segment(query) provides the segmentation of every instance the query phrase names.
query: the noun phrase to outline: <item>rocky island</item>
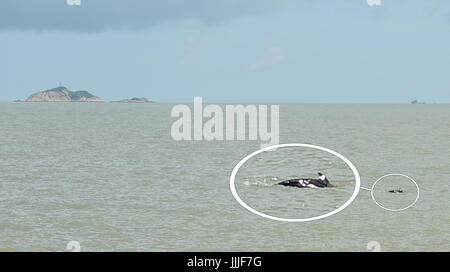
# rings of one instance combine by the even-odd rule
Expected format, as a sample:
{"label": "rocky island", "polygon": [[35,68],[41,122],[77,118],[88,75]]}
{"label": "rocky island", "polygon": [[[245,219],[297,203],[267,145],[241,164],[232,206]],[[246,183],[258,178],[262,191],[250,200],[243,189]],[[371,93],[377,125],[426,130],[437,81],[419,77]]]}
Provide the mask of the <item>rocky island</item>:
{"label": "rocky island", "polygon": [[15,100],[18,102],[104,102],[104,100],[100,98],[93,95],[87,91],[69,91],[66,87],[59,87],[35,93],[30,96],[25,100]]}
{"label": "rocky island", "polygon": [[154,101],[152,101],[146,98],[137,98],[136,97],[129,99],[125,99],[118,101],[113,101],[111,102],[118,103],[154,103]]}

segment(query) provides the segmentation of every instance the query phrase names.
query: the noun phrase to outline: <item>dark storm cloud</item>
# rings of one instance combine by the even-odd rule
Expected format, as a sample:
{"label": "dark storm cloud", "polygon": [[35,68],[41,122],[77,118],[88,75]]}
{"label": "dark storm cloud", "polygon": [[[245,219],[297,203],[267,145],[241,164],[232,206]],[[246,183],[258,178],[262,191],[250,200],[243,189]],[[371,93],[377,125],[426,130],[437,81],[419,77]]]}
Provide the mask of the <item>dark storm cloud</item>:
{"label": "dark storm cloud", "polygon": [[81,5],[69,5],[68,2],[73,3],[77,0],[0,0],[0,31],[5,30],[56,30],[90,32],[121,29],[141,29],[168,21],[188,19],[196,19],[206,23],[215,23],[247,15],[255,14],[272,9],[289,0],[278,1],[266,0],[80,0]]}

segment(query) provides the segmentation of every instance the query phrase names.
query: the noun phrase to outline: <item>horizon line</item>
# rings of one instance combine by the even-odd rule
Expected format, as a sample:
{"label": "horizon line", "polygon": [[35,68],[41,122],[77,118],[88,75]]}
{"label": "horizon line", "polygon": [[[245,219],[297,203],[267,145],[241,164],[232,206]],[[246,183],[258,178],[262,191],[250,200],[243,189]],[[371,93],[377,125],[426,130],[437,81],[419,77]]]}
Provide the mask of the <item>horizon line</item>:
{"label": "horizon line", "polygon": [[[450,104],[450,102],[421,102],[416,104],[409,102],[279,102],[269,102],[255,101],[251,102],[247,101],[234,102],[226,101],[203,101],[203,104],[380,104],[417,105],[443,105]],[[33,103],[31,104],[40,103],[101,103],[125,104],[121,103],[117,103],[117,100],[111,100],[99,102],[72,101],[47,101],[49,102],[41,101],[28,102],[26,101],[6,101],[0,100],[0,103]],[[139,102],[135,103],[131,102],[126,104],[181,104],[194,104],[193,100],[189,101],[160,101],[150,100],[150,103]]]}

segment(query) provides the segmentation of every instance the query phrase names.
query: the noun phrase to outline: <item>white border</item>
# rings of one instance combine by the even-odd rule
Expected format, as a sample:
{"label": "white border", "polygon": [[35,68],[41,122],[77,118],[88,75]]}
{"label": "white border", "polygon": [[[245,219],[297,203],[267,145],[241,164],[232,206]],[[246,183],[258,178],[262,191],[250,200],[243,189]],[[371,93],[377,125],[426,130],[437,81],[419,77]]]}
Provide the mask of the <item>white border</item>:
{"label": "white border", "polygon": [[[396,212],[405,210],[413,206],[417,201],[419,199],[420,191],[418,184],[410,177],[403,174],[387,174],[377,179],[373,184],[371,188],[371,195],[372,199],[376,205],[377,205],[381,208],[389,211]],[[375,198],[374,193],[374,188],[377,182],[384,178],[385,178],[389,176],[399,176],[404,177],[408,179],[413,183],[414,183],[417,189],[417,194],[416,198],[411,204],[406,207],[398,209],[395,209],[387,208],[378,203]]]}
{"label": "white border", "polygon": [[[346,158],[342,155],[334,151],[320,146],[307,144],[300,144],[293,143],[289,144],[282,144],[270,146],[260,149],[248,155],[239,162],[234,168],[231,174],[230,179],[230,189],[234,197],[239,204],[251,212],[255,214],[272,220],[288,222],[304,222],[322,219],[335,214],[341,211],[351,204],[354,200],[358,194],[360,189],[360,176],[355,166]],[[276,217],[265,214],[254,209],[249,206],[241,199],[237,193],[235,185],[235,179],[238,171],[243,164],[248,160],[258,154],[267,151],[285,147],[303,147],[316,149],[324,151],[336,156],[345,162],[349,166],[353,173],[355,178],[355,188],[351,196],[343,205],[336,209],[328,213],[314,217],[297,219]]]}

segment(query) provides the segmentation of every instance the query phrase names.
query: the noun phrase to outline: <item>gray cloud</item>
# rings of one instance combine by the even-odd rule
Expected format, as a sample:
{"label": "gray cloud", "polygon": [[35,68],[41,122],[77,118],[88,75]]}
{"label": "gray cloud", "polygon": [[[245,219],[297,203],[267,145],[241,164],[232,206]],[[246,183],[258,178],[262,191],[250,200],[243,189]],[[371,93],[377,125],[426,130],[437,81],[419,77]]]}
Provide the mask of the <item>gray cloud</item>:
{"label": "gray cloud", "polygon": [[[307,13],[309,8],[321,4],[325,6],[338,3],[337,1],[323,0],[207,0],[80,0],[82,5],[68,5],[67,0],[0,0],[0,31],[11,30],[55,31],[89,32],[96,32],[110,30],[137,30],[147,28],[162,23],[172,21],[193,19],[208,24],[215,24],[241,17],[269,12],[286,7],[293,3],[308,3],[303,7]],[[367,6],[366,0],[352,0],[350,3],[360,7],[364,5],[367,10],[374,12],[383,19],[390,15],[389,10],[398,8],[403,15],[410,11],[415,14],[420,10],[431,16],[450,18],[450,1],[446,0],[395,0],[390,1],[382,0],[382,5],[375,8]],[[344,4],[349,2],[342,0]],[[394,12],[395,16],[400,15]]]}
{"label": "gray cloud", "polygon": [[140,29],[148,27],[164,22],[176,20],[195,19],[207,23],[217,23],[238,17],[256,14],[273,9],[281,4],[290,0],[277,1],[269,0],[80,0],[82,5],[68,5],[67,0],[0,0],[0,30],[54,30],[84,32],[92,32],[122,29]]}

